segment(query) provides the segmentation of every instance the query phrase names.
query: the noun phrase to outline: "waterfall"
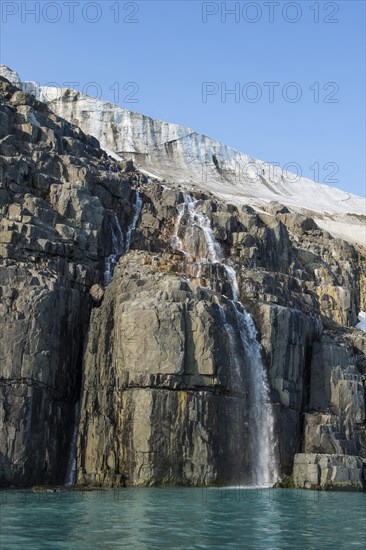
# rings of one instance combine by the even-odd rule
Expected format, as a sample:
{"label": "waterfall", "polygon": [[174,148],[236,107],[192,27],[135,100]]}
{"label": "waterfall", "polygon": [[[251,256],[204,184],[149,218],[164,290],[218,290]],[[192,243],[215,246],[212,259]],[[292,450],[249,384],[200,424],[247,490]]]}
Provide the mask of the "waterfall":
{"label": "waterfall", "polygon": [[[202,265],[206,263],[220,263],[222,256],[221,248],[217,241],[211,228],[210,220],[201,211],[197,210],[198,201],[188,195],[184,194],[184,202],[178,208],[178,215],[175,226],[172,239],[172,245],[183,253],[186,257],[187,261],[195,265],[195,277],[201,274]],[[184,217],[187,217],[183,238],[179,238],[179,231],[181,227],[181,223]]]}
{"label": "waterfall", "polygon": [[67,467],[65,483],[66,486],[71,486],[75,485],[76,480],[77,464],[77,434],[79,421],[80,409],[80,402],[77,402],[75,406],[74,421],[71,441],[70,444],[69,458]]}
{"label": "waterfall", "polygon": [[246,405],[249,409],[250,429],[250,445],[253,454],[252,475],[252,481],[257,485],[261,486],[277,481],[278,475],[274,449],[275,443],[272,405],[270,401],[270,393],[266,370],[263,364],[260,344],[257,337],[257,331],[253,319],[240,302],[231,301],[242,349],[242,353],[237,361],[244,356],[246,359],[245,380],[243,374],[241,382],[245,384],[249,401]]}
{"label": "waterfall", "polygon": [[107,286],[111,283],[114,269],[117,264],[119,259],[122,254],[127,253],[130,249],[131,239],[132,233],[135,229],[142,209],[142,199],[139,192],[136,190],[136,196],[133,208],[133,218],[127,230],[125,243],[124,241],[123,234],[119,220],[116,214],[113,212],[113,223],[111,223],[112,245],[112,252],[105,260],[104,282],[104,286]]}
{"label": "waterfall", "polygon": [[178,214],[175,225],[172,238],[171,240],[173,248],[176,248],[182,252],[186,257],[187,253],[184,249],[183,241],[180,239],[178,234],[183,216],[186,211],[186,206],[188,201],[193,198],[187,195],[184,195],[184,202],[178,206]]}
{"label": "waterfall", "polygon": [[126,235],[126,243],[124,253],[128,252],[130,248],[132,232],[136,229],[136,226],[141,213],[142,205],[142,199],[138,191],[136,191],[136,197],[134,207],[133,209],[134,211],[132,222],[128,228]]}
{"label": "waterfall", "polygon": [[[257,338],[257,332],[253,319],[238,300],[238,285],[235,269],[223,262],[223,254],[212,230],[209,218],[202,212],[197,210],[198,201],[185,194],[183,203],[179,206],[177,219],[173,235],[172,244],[184,253],[187,261],[196,262],[199,273],[203,263],[220,264],[226,272],[227,279],[231,286],[232,300],[227,299],[225,305],[219,305],[222,322],[229,339],[230,349],[230,360],[233,370],[233,378],[239,387],[239,393],[244,395],[249,420],[248,439],[251,460],[249,476],[252,484],[263,486],[278,480],[278,472],[274,449],[275,445],[273,413],[266,371],[262,360],[261,346]],[[202,256],[201,235],[205,245],[204,256]],[[184,228],[181,227],[185,215],[187,219]],[[231,314],[229,321],[228,310]]]}
{"label": "waterfall", "polygon": [[117,213],[113,213],[113,223],[111,223],[112,245],[112,252],[105,260],[104,283],[105,287],[111,283],[114,268],[117,263],[119,258],[123,252],[124,248],[124,244],[123,235],[119,220],[116,214]]}
{"label": "waterfall", "polygon": [[235,270],[230,266],[226,264],[222,264],[226,272],[228,280],[230,284],[232,292],[232,296],[234,301],[238,301],[238,297],[239,293],[237,279]]}

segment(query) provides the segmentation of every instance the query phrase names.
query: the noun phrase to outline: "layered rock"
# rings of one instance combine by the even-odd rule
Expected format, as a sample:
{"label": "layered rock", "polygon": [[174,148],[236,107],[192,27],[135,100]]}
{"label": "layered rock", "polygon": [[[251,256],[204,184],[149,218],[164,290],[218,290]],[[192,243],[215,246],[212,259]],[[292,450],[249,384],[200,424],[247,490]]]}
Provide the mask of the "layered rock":
{"label": "layered rock", "polygon": [[313,489],[351,491],[361,491],[365,489],[366,473],[366,461],[356,456],[333,454],[296,454],[294,460],[294,470],[293,474],[296,487],[307,489]]}
{"label": "layered rock", "polygon": [[[356,489],[362,487],[362,459],[366,459],[365,412],[366,336],[355,328],[358,312],[365,309],[366,251],[361,246],[333,236],[319,225],[319,214],[284,206],[285,189],[277,201],[251,205],[219,199],[220,189],[187,184],[187,165],[178,178],[179,162],[176,151],[193,139],[200,151],[204,140],[189,135],[166,148],[171,158],[164,169],[171,180],[148,179],[132,162],[123,162],[106,155],[95,139],[49,110],[65,109],[64,115],[98,136],[89,116],[77,118],[82,101],[66,92],[46,105],[0,78],[0,155],[1,167],[0,302],[2,339],[0,343],[0,390],[2,394],[0,433],[0,472],[2,485],[23,485],[64,482],[75,457],[77,483],[106,485],[170,483],[195,484],[245,482],[253,477],[255,457],[249,441],[262,412],[253,408],[247,382],[232,355],[239,332],[235,318],[232,273],[236,273],[238,298],[251,314],[258,329],[274,413],[275,445],[281,476],[291,474],[295,457],[295,483],[301,487],[335,488],[339,482]],[[207,234],[181,206],[194,198],[197,217],[203,214],[221,254],[219,263],[207,247]],[[148,143],[144,163],[154,171],[156,158],[165,159]],[[178,244],[188,230],[195,243],[188,257]],[[155,130],[165,143],[171,140],[172,127]],[[109,126],[112,109],[99,108]],[[139,124],[131,122],[124,126],[138,132]],[[241,368],[245,370],[249,360],[244,351]],[[210,155],[217,145],[210,144]]]}
{"label": "layered rock", "polygon": [[365,419],[366,406],[365,399],[365,378],[361,373],[359,367],[359,357],[351,350],[328,336],[324,336],[321,341],[314,344],[312,357],[310,387],[310,398],[309,407],[312,412],[305,415],[304,451],[308,453],[328,453],[366,456]]}

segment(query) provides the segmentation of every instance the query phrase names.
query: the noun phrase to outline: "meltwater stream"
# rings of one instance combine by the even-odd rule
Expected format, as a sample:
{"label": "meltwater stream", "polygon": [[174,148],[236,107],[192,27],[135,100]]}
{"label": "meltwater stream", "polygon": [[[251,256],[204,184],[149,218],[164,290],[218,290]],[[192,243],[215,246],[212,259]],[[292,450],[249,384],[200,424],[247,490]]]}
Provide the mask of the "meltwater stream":
{"label": "meltwater stream", "polygon": [[[198,201],[188,195],[184,194],[184,202],[178,206],[178,215],[175,226],[173,237],[173,245],[181,251],[190,261],[195,263],[197,267],[196,276],[200,275],[202,264],[207,262],[216,263],[221,262],[222,253],[221,248],[215,237],[211,227],[210,220],[201,211],[197,210]],[[183,240],[179,236],[179,232],[181,228],[181,223],[185,214],[188,218],[185,224]],[[201,255],[202,239],[205,245],[204,256]],[[194,259],[197,259],[196,263]]]}
{"label": "meltwater stream", "polygon": [[111,226],[112,246],[112,252],[105,260],[104,284],[106,286],[111,283],[114,268],[118,261],[119,256],[121,256],[124,250],[124,242],[123,235],[120,223],[117,215],[114,212],[112,222],[110,225]]}
{"label": "meltwater stream", "polygon": [[74,422],[71,441],[70,446],[69,458],[68,463],[65,484],[67,486],[73,486],[76,482],[77,460],[77,435],[78,427],[80,412],[80,401],[78,401],[75,406]]}
{"label": "meltwater stream", "polygon": [[105,287],[111,283],[114,269],[118,262],[119,257],[123,254],[127,253],[130,249],[132,232],[136,229],[136,226],[141,213],[142,205],[142,198],[137,190],[136,192],[136,196],[133,208],[133,217],[131,223],[127,229],[126,234],[126,240],[124,241],[123,234],[119,220],[115,212],[113,215],[113,220],[111,224],[112,246],[112,252],[105,260],[104,283]]}
{"label": "meltwater stream", "polygon": [[[218,264],[225,270],[227,278],[230,284],[233,300],[227,300],[227,307],[220,305],[220,313],[230,344],[231,365],[235,372],[235,379],[240,387],[238,391],[248,396],[248,400],[245,404],[250,419],[249,438],[248,445],[251,457],[250,472],[245,472],[251,483],[262,487],[278,480],[278,471],[275,453],[275,443],[272,405],[269,396],[269,388],[266,371],[261,356],[261,346],[257,338],[257,332],[253,319],[238,300],[238,286],[235,270],[224,262],[221,248],[214,235],[209,219],[202,211],[198,210],[199,202],[186,194],[180,207],[173,236],[172,244],[184,254],[187,262],[195,266],[194,273],[196,277],[200,276],[202,267],[205,263]],[[227,310],[228,306],[230,310],[230,320]]]}
{"label": "meltwater stream", "polygon": [[124,252],[126,253],[128,252],[130,248],[132,232],[135,230],[137,223],[141,213],[142,205],[142,198],[139,193],[140,192],[136,191],[136,196],[135,203],[133,209],[134,212],[132,221],[129,227],[128,228],[126,235],[126,243]]}

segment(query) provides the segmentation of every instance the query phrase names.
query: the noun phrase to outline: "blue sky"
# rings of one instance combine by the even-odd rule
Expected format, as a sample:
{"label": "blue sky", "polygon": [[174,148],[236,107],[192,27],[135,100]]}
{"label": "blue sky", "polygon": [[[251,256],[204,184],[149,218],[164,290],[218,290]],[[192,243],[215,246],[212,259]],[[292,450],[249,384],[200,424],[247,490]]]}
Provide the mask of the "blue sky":
{"label": "blue sky", "polygon": [[[0,61],[18,71],[24,80],[35,80],[42,84],[76,82],[75,87],[158,119],[179,123],[222,141],[256,158],[284,166],[288,163],[297,163],[304,176],[365,196],[365,2],[349,1],[247,2],[154,1],[134,2],[110,0],[91,2],[85,0],[24,2],[2,0]],[[236,94],[224,93],[235,89]]]}

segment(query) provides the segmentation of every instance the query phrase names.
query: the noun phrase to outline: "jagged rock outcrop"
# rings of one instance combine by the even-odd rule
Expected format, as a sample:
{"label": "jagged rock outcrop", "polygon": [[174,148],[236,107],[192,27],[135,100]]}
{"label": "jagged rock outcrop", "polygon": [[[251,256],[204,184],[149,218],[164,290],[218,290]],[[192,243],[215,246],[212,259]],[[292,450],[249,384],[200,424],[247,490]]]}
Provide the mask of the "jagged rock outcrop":
{"label": "jagged rock outcrop", "polygon": [[365,419],[366,408],[365,397],[365,379],[359,367],[359,356],[343,343],[324,335],[321,341],[314,344],[311,367],[309,409],[313,412],[305,414],[304,452],[309,453],[328,453],[366,456]]}
{"label": "jagged rock outcrop", "polygon": [[355,490],[361,491],[365,489],[366,471],[366,461],[361,459],[360,457],[341,454],[296,454],[294,460],[294,482],[297,487],[307,489],[337,490],[346,491]]}
{"label": "jagged rock outcrop", "polygon": [[[291,474],[295,457],[294,482],[301,487],[333,488],[343,482],[357,489],[363,485],[362,462],[366,458],[365,417],[366,335],[355,327],[359,310],[365,310],[366,251],[359,243],[336,238],[319,223],[319,214],[286,206],[279,200],[249,205],[211,193],[208,186],[186,185],[174,169],[176,144],[169,149],[171,182],[147,177],[136,164],[106,155],[96,139],[52,112],[56,106],[39,101],[0,77],[0,310],[1,338],[0,347],[0,483],[6,486],[64,482],[72,469],[79,483],[105,485],[171,483],[199,484],[252,481],[254,455],[250,436],[265,412],[253,407],[246,351],[240,347],[233,292],[252,316],[257,326],[274,415],[274,445],[281,476]],[[179,245],[188,235],[193,242],[188,253]],[[71,119],[65,93],[60,99]],[[241,362],[235,361],[233,347],[243,356]]]}

